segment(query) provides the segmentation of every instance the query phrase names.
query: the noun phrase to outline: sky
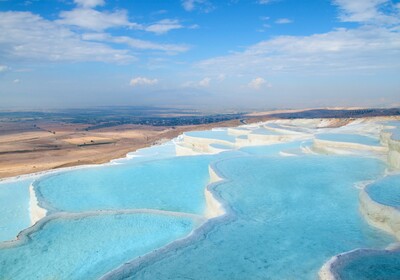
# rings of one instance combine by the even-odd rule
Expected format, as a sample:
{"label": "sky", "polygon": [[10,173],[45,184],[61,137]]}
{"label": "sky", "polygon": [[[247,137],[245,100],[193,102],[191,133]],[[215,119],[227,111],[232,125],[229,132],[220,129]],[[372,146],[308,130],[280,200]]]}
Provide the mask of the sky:
{"label": "sky", "polygon": [[400,106],[400,0],[188,0],[0,0],[0,109],[23,108],[77,108],[97,106],[140,106],[144,105],[219,110],[231,109],[235,110],[353,106],[366,107],[387,107]]}

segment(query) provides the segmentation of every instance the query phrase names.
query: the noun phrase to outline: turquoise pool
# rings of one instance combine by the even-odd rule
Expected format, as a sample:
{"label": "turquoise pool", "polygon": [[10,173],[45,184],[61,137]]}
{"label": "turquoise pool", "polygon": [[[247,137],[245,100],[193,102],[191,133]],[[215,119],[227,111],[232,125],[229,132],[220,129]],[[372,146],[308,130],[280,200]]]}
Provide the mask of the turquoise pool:
{"label": "turquoise pool", "polygon": [[349,260],[335,267],[335,271],[340,279],[359,280],[357,279],[370,280],[391,280],[400,279],[400,251],[389,251],[385,250],[379,251],[371,251],[365,250],[365,251],[350,253]]}
{"label": "turquoise pool", "polygon": [[[395,241],[393,237],[369,225],[359,211],[359,189],[354,186],[361,181],[376,181],[367,187],[370,197],[397,208],[400,189],[392,186],[399,180],[399,174],[382,178],[387,167],[384,162],[369,155],[365,157],[361,154],[355,156],[312,154],[303,153],[313,143],[311,139],[270,145],[249,146],[238,149],[226,149],[231,146],[214,142],[213,147],[227,150],[216,155],[176,156],[174,141],[141,150],[111,164],[60,171],[30,179],[0,184],[0,209],[3,214],[0,218],[0,240],[11,240],[23,229],[19,242],[0,242],[0,278],[15,279],[98,279],[105,275],[110,279],[316,279],[318,271],[332,256],[360,248],[370,248],[369,252],[380,252],[373,255],[359,255],[360,259],[352,258],[339,270],[343,279],[356,279],[372,266],[371,277],[383,276],[398,277],[392,270],[398,265],[398,254],[379,251]],[[29,198],[29,186],[32,182],[40,206],[49,210],[49,215],[30,228]],[[367,136],[352,134],[327,133],[317,135],[330,141],[354,142],[366,145],[379,145],[378,140]],[[190,136],[235,142],[236,137],[228,134],[226,129],[204,132],[188,132]],[[204,191],[207,187],[222,204],[227,212],[223,215],[207,220],[205,216],[215,203]],[[214,169],[224,180],[210,185],[209,167]],[[381,273],[382,268],[389,268],[386,274]],[[285,153],[295,155],[286,158]],[[261,133],[268,129],[260,128]]]}
{"label": "turquoise pool", "polygon": [[355,182],[376,178],[383,170],[384,166],[380,161],[353,157],[317,156],[308,156],[289,158],[273,156],[264,157],[253,156],[236,158],[219,162],[215,167],[230,181],[217,185],[215,191],[232,210],[231,216],[214,225],[206,235],[202,235],[191,245],[166,254],[162,259],[133,270],[129,279],[295,279],[316,279],[318,270],[330,257],[342,252],[361,247],[370,247],[381,248],[392,242],[393,238],[369,226],[358,212],[358,190],[352,186]]}
{"label": "turquoise pool", "polygon": [[190,219],[151,214],[101,214],[103,215],[62,217],[53,219],[43,224],[36,230],[28,234],[26,239],[7,247],[0,247],[0,274],[2,279],[97,279],[110,270],[133,258],[140,256],[188,234],[193,230],[195,223]]}
{"label": "turquoise pool", "polygon": [[7,182],[0,182],[0,242],[14,239],[20,231],[30,226],[31,222],[29,208],[29,201],[30,197],[29,192],[29,186],[34,179],[24,179],[22,180]]}
{"label": "turquoise pool", "polygon": [[235,136],[230,135],[227,130],[213,130],[209,131],[201,131],[187,132],[184,134],[193,137],[201,138],[212,139],[221,140],[229,142],[235,142]]}
{"label": "turquoise pool", "polygon": [[394,175],[392,176],[388,176],[375,182],[371,184],[366,187],[366,191],[371,198],[375,201],[381,204],[390,206],[395,207],[400,209],[400,175]]}
{"label": "turquoise pool", "polygon": [[374,138],[367,136],[355,134],[351,134],[331,133],[325,133],[323,134],[317,134],[316,137],[318,139],[330,141],[341,142],[357,143],[360,144],[374,146],[379,146],[380,144],[379,139]]}
{"label": "turquoise pool", "polygon": [[202,214],[205,210],[204,189],[209,180],[208,168],[211,158],[210,156],[201,156],[197,157],[178,157],[137,163],[133,162],[119,165],[103,166],[92,168],[80,169],[47,176],[34,183],[41,206],[53,212],[60,211],[77,212],[98,210],[135,209],[145,208]]}

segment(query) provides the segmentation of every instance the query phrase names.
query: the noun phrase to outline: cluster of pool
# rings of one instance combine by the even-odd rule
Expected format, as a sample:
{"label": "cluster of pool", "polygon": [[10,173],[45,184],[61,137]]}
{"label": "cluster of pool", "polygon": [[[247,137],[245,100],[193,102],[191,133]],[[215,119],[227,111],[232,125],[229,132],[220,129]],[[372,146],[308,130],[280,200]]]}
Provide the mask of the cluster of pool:
{"label": "cluster of pool", "polygon": [[[399,254],[394,251],[383,253],[386,247],[396,241],[394,237],[369,225],[359,211],[357,182],[373,181],[367,188],[368,194],[379,203],[400,207],[400,175],[384,176],[387,168],[383,160],[370,155],[331,155],[302,152],[305,146],[311,147],[314,136],[331,141],[347,141],[374,146],[380,145],[376,139],[356,134],[341,134],[332,129],[326,131],[308,128],[304,130],[293,124],[265,126],[261,124],[257,127],[235,129],[235,135],[226,129],[186,133],[192,138],[216,139],[210,146],[223,150],[219,153],[190,156],[175,156],[175,142],[184,141],[182,137],[165,144],[141,150],[109,164],[52,172],[47,174],[0,182],[0,279],[147,279],[317,279],[320,268],[333,256],[360,248],[369,248],[374,254],[360,254],[337,268],[340,279],[363,279],[363,275],[385,279],[400,277]],[[291,134],[290,127],[297,133],[307,131],[307,137],[279,144],[234,146],[237,138],[244,140],[249,133],[271,135],[282,133]],[[210,206],[204,193],[207,188],[222,205],[226,213],[213,218],[207,218],[205,214]],[[32,190],[40,207],[47,210],[47,216],[31,226]],[[223,180],[210,184],[210,169]]]}

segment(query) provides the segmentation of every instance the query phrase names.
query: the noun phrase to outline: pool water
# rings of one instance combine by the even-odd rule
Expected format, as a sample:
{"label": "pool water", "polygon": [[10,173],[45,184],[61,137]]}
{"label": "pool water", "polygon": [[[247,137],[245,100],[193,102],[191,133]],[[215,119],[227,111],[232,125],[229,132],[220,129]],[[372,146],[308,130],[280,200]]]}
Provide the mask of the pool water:
{"label": "pool water", "polygon": [[370,253],[365,253],[362,255],[356,256],[352,259],[340,266],[336,268],[338,274],[341,279],[358,280],[358,279],[369,280],[391,280],[400,279],[400,252],[398,251],[393,252],[384,250],[382,251],[373,251]]}
{"label": "pool water", "polygon": [[379,140],[378,139],[367,136],[355,134],[350,134],[330,133],[325,133],[323,134],[319,134],[316,136],[318,139],[330,141],[341,142],[357,143],[360,144],[374,146],[379,146],[380,144]]}
{"label": "pool water", "polygon": [[220,140],[230,142],[235,142],[235,136],[230,135],[227,130],[212,130],[208,131],[201,131],[187,132],[183,134],[193,137],[211,139]]}
{"label": "pool water", "polygon": [[55,218],[42,225],[38,230],[28,234],[28,238],[9,247],[3,247],[0,251],[0,271],[1,279],[97,279],[107,272],[123,263],[169,243],[190,233],[195,225],[191,219],[151,214],[102,214],[102,215]]}
{"label": "pool water", "polygon": [[30,194],[29,193],[29,186],[34,179],[25,179],[21,180],[8,182],[0,182],[0,189],[0,242],[14,239],[20,231],[30,226],[31,222],[30,218],[29,205]]}
{"label": "pool water", "polygon": [[[226,150],[214,155],[180,156],[175,155],[176,143],[184,145],[184,135],[165,144],[140,150],[110,164],[54,172],[35,178],[0,183],[0,241],[11,240],[24,229],[16,242],[0,242],[0,279],[98,279],[105,275],[112,279],[317,279],[320,268],[333,256],[359,248],[371,248],[375,254],[365,254],[351,259],[339,269],[342,279],[362,279],[363,275],[371,275],[369,279],[396,279],[399,256],[398,252],[379,251],[395,241],[393,237],[369,225],[359,211],[359,189],[355,186],[361,181],[375,181],[365,189],[374,200],[397,208],[400,201],[399,175],[384,176],[387,167],[384,162],[365,152],[354,156],[313,154],[306,153],[316,133],[319,139],[376,146],[380,144],[377,139],[363,135],[338,133],[317,133],[322,131],[309,127],[303,136],[305,140],[266,145],[233,148],[236,141],[248,136],[230,135],[227,129],[184,133],[189,136],[208,139],[214,149]],[[48,216],[31,226],[29,209],[31,199],[29,189],[31,182],[40,206],[48,210]],[[252,133],[280,134],[272,129],[284,129],[291,133],[289,123],[283,126],[274,123],[251,125]],[[211,191],[217,200],[224,205],[225,214],[208,220],[205,215],[217,205],[205,188]],[[224,179],[210,186],[210,169]]]}
{"label": "pool water", "polygon": [[125,164],[75,170],[45,177],[34,183],[35,189],[38,193],[40,205],[54,212],[59,211],[77,212],[109,209],[136,209],[145,208],[201,214],[205,211],[204,189],[209,180],[208,166],[212,157],[206,156],[197,157],[177,157],[138,163],[133,162]]}
{"label": "pool water", "polygon": [[398,208],[400,208],[400,175],[395,175],[391,176],[388,176],[374,182],[366,187],[366,191],[371,198],[378,203]]}
{"label": "pool water", "polygon": [[359,181],[374,179],[383,171],[384,165],[377,160],[352,157],[316,156],[309,156],[290,158],[272,156],[268,157],[251,156],[227,160],[219,162],[216,167],[229,181],[217,186],[215,191],[232,209],[233,217],[227,221],[216,225],[205,237],[201,236],[192,245],[170,253],[160,260],[133,271],[130,279],[300,279],[316,279],[318,270],[330,257],[342,252],[361,247],[372,247],[381,248],[392,242],[393,238],[369,226],[359,214],[357,201],[358,191],[352,184]]}

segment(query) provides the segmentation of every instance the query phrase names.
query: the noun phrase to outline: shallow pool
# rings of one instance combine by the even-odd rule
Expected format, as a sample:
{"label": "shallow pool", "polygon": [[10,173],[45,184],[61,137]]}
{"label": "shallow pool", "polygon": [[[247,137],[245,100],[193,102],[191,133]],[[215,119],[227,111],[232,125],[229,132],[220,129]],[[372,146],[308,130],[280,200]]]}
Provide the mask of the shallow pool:
{"label": "shallow pool", "polygon": [[275,156],[262,157],[252,156],[222,161],[215,166],[229,181],[216,186],[216,192],[232,209],[231,219],[223,219],[204,235],[199,236],[198,240],[191,245],[165,255],[163,259],[146,265],[132,272],[131,279],[316,279],[318,270],[331,257],[339,253],[361,247],[372,247],[381,248],[392,242],[393,238],[369,226],[358,211],[358,190],[352,185],[358,181],[374,179],[383,171],[384,166],[380,161],[355,157],[309,156],[287,158]]}
{"label": "shallow pool", "polygon": [[209,180],[208,166],[212,157],[208,156],[199,156],[197,157],[177,157],[138,163],[128,163],[119,165],[103,166],[92,168],[87,168],[64,172],[45,177],[34,183],[35,189],[41,206],[54,212],[59,211],[77,212],[98,210],[123,209],[134,209],[145,208],[201,214],[205,211],[204,189]]}
{"label": "shallow pool", "polygon": [[195,225],[192,219],[151,214],[102,214],[102,215],[56,218],[45,223],[28,235],[28,238],[7,248],[0,248],[0,279],[69,279],[97,279],[110,270],[132,259],[164,245],[191,232]]}
{"label": "shallow pool", "polygon": [[31,222],[29,208],[29,201],[30,197],[29,192],[29,186],[34,179],[24,179],[22,180],[7,182],[0,182],[0,242],[14,239],[20,231],[30,226]]}
{"label": "shallow pool", "polygon": [[400,208],[400,175],[394,175],[392,176],[387,176],[367,186],[365,190],[371,198],[378,203],[398,208]]}
{"label": "shallow pool", "polygon": [[341,142],[345,142],[354,143],[373,146],[379,146],[380,144],[379,139],[374,138],[367,136],[356,134],[350,134],[330,133],[325,133],[323,134],[317,134],[316,137],[318,139],[330,141]]}
{"label": "shallow pool", "polygon": [[202,138],[212,139],[221,140],[229,142],[235,142],[236,137],[229,134],[227,130],[212,130],[208,131],[201,131],[187,132],[183,134],[193,137]]}

